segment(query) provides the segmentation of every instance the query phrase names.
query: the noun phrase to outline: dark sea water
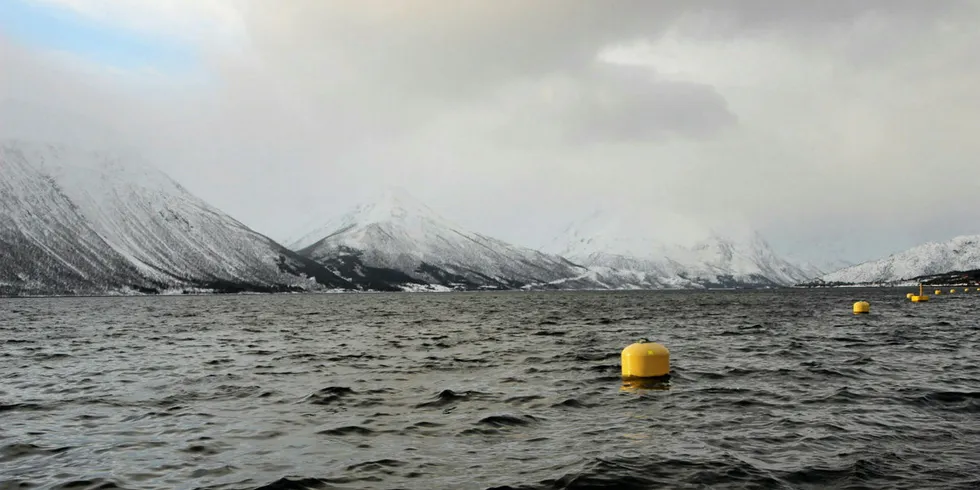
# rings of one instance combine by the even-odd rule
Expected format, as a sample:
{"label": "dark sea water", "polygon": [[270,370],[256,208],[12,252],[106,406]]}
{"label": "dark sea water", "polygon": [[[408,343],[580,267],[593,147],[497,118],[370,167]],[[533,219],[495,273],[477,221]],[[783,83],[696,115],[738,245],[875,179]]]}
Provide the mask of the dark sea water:
{"label": "dark sea water", "polygon": [[[980,488],[980,293],[935,297],[924,305],[907,302],[904,289],[755,292],[517,293],[308,295],[0,300],[0,488],[251,489],[349,489],[774,488]],[[641,336],[663,343],[671,350],[672,376],[667,386],[625,386],[619,372],[619,351]],[[854,317],[850,307],[858,298],[871,301],[871,315]]]}

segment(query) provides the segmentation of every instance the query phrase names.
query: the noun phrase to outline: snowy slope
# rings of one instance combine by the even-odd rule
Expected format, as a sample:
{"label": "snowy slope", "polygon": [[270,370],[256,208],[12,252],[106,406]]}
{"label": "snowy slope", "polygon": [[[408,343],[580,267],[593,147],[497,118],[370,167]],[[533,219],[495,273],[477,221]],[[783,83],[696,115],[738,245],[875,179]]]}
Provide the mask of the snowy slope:
{"label": "snowy slope", "polygon": [[71,201],[60,190],[51,179],[28,164],[6,145],[0,148],[0,294],[98,294],[122,287],[145,288],[153,287],[153,283],[142,277],[138,270],[110,247],[88,224]]}
{"label": "snowy slope", "polygon": [[856,263],[848,260],[840,259],[835,259],[823,260],[819,262],[813,262],[802,259],[796,260],[792,257],[784,257],[789,261],[797,265],[805,274],[807,278],[815,279],[832,272],[856,265]]}
{"label": "snowy slope", "polygon": [[842,269],[820,277],[819,281],[827,283],[875,283],[897,281],[914,278],[925,275],[940,274],[948,272],[980,269],[980,235],[960,236],[944,242],[929,242],[875,261],[870,261]]}
{"label": "snowy slope", "polygon": [[660,210],[646,218],[637,219],[624,212],[600,210],[585,219],[566,228],[546,249],[587,267],[599,276],[600,281],[617,288],[671,288],[761,286],[782,286],[795,284],[812,277],[813,271],[808,271],[776,255],[759,233],[746,229],[734,229],[725,236],[684,216]]}
{"label": "snowy slope", "polygon": [[[0,197],[3,210],[0,232],[7,246],[0,260],[0,282],[16,283],[21,276],[29,277],[43,290],[46,283],[53,289],[63,277],[79,291],[114,289],[131,285],[138,287],[168,287],[191,286],[234,288],[296,288],[345,287],[349,284],[318,265],[295,254],[202,201],[162,173],[150,167],[105,154],[51,145],[8,140],[0,143],[3,192]],[[39,256],[39,265],[17,261],[20,256]],[[42,272],[47,263],[58,265],[50,274]]]}
{"label": "snowy slope", "polygon": [[[385,271],[390,274],[402,274],[404,278],[426,283],[467,289],[484,288],[512,288],[576,277],[586,272],[559,257],[517,246],[483,235],[469,231],[442,217],[401,189],[391,188],[370,203],[357,206],[351,212],[330,220],[288,244],[290,248],[339,272],[345,277],[354,279]],[[344,274],[340,267],[346,267],[349,272]]]}

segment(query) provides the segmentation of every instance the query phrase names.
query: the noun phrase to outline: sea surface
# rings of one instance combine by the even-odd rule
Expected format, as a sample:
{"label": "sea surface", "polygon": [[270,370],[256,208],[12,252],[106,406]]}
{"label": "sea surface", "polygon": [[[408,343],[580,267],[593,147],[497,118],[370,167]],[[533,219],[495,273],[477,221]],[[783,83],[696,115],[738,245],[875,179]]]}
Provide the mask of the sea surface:
{"label": "sea surface", "polygon": [[[268,295],[113,298],[0,299],[0,488],[275,489],[896,488],[980,489],[980,292],[935,297],[928,303],[912,304],[902,288],[774,291]],[[668,346],[673,370],[668,383],[624,384],[619,365],[621,349],[643,337]],[[871,315],[852,315],[852,303],[863,298],[871,302]]]}

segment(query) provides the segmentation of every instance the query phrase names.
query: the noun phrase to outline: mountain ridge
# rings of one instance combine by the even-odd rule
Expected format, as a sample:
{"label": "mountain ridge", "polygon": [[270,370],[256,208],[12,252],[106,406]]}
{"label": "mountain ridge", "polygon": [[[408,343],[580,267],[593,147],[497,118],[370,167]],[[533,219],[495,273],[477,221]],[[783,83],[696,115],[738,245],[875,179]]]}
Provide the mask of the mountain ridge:
{"label": "mountain ridge", "polygon": [[0,140],[0,160],[5,178],[0,183],[0,245],[8,252],[0,260],[0,294],[45,292],[56,294],[122,294],[185,290],[211,290],[229,292],[322,291],[326,290],[425,291],[501,289],[619,290],[624,289],[782,287],[808,279],[807,272],[776,254],[757,231],[733,225],[729,235],[680,215],[661,210],[651,214],[656,220],[632,220],[624,213],[597,212],[567,227],[554,241],[562,253],[516,245],[482,233],[471,231],[448,219],[400,187],[386,188],[381,194],[300,233],[284,245],[252,229],[193,194],[164,173],[136,158],[67,146],[17,140]]}
{"label": "mountain ridge", "polygon": [[225,291],[296,291],[348,288],[355,286],[214,208],[153,167],[107,153],[45,143],[6,139],[0,141],[0,162],[4,175],[0,189],[0,205],[4,211],[0,226],[0,241],[5,247],[5,257],[0,257],[0,282],[7,293],[99,294],[165,290],[172,288],[207,289]]}
{"label": "mountain ridge", "polygon": [[[620,289],[784,287],[811,277],[807,272],[776,255],[759,233],[747,230],[742,243],[723,237],[715,230],[693,225],[687,229],[706,234],[705,238],[690,241],[687,246],[646,241],[626,239],[599,233],[583,236],[574,224],[565,228],[573,236],[562,246],[558,237],[554,241],[562,252],[517,246],[483,234],[470,231],[447,219],[397,186],[386,190],[380,198],[356,205],[348,212],[328,219],[321,225],[289,242],[292,249],[336,271],[343,267],[352,270],[368,267],[399,272],[421,282],[429,282],[448,287],[526,289]],[[650,250],[645,258],[633,250],[589,250],[585,253],[568,253],[582,250],[596,241],[620,245],[624,243]],[[598,211],[588,218],[606,225],[610,220]],[[492,263],[508,265],[489,272]]]}
{"label": "mountain ridge", "polygon": [[[326,220],[324,224],[292,241],[291,246],[298,253],[336,270],[342,267],[351,270],[395,271],[408,277],[414,284],[423,283],[457,289],[519,289],[530,284],[545,283],[579,274],[578,267],[564,259],[525,247],[516,246],[493,237],[468,230],[444,217],[399,187],[385,189],[381,198],[357,205],[346,213]],[[359,274],[362,280],[368,274]]]}
{"label": "mountain ridge", "polygon": [[777,255],[758,231],[729,224],[729,234],[724,235],[714,227],[703,225],[683,215],[659,210],[648,218],[636,219],[627,212],[597,210],[580,221],[571,223],[547,245],[549,250],[594,270],[605,278],[602,282],[619,284],[623,288],[702,287],[776,287],[789,286],[809,277],[808,272]]}
{"label": "mountain ridge", "polygon": [[960,235],[944,241],[929,241],[902,251],[890,254],[879,259],[867,261],[826,274],[803,284],[810,285],[833,284],[842,285],[892,283],[971,270],[980,269],[980,234],[975,235]]}

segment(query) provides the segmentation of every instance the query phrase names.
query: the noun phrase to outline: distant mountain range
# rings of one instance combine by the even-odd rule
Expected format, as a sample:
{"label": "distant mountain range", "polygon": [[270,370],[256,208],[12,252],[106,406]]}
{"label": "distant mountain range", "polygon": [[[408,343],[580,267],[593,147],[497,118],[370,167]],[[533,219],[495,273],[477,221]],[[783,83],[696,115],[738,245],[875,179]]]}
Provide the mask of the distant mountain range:
{"label": "distant mountain range", "polygon": [[980,268],[980,256],[972,246],[977,237],[963,237],[946,244],[929,244],[882,260],[829,273],[779,257],[757,232],[742,229],[727,234],[688,223],[678,231],[678,218],[656,213],[657,220],[631,220],[616,211],[600,211],[573,224],[541,250],[519,246],[469,230],[445,218],[401,189],[394,189],[336,216],[323,216],[323,224],[302,232],[285,246],[253,230],[195,196],[160,171],[130,159],[55,145],[8,140],[0,142],[0,295],[85,295],[206,292],[271,292],[503,290],[576,289],[751,288],[881,281],[950,269]]}
{"label": "distant mountain range", "polygon": [[929,242],[878,260],[870,261],[841,269],[805,282],[804,285],[815,286],[887,285],[905,282],[947,282],[956,283],[980,268],[980,235],[956,237],[944,242]]}
{"label": "distant mountain range", "polygon": [[778,256],[758,233],[748,229],[740,229],[727,236],[707,227],[703,227],[686,217],[659,211],[646,220],[639,220],[622,212],[602,210],[566,227],[564,232],[545,248],[589,269],[593,276],[602,283],[616,289],[678,288],[775,287],[790,285],[813,277],[820,272],[806,270]]}
{"label": "distant mountain range", "polygon": [[649,289],[672,288],[771,287],[788,286],[815,276],[777,256],[759,234],[746,232],[744,240],[738,241],[704,229],[703,237],[687,246],[665,242],[654,233],[663,223],[638,224],[619,219],[616,213],[597,213],[567,228],[565,234],[556,238],[550,250],[540,251],[518,246],[468,230],[446,219],[402,190],[390,189],[383,195],[319,226],[297,239],[288,242],[290,248],[354,282],[381,270],[393,270],[405,274],[411,281],[453,289]]}

